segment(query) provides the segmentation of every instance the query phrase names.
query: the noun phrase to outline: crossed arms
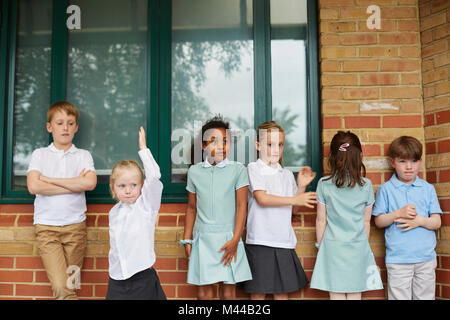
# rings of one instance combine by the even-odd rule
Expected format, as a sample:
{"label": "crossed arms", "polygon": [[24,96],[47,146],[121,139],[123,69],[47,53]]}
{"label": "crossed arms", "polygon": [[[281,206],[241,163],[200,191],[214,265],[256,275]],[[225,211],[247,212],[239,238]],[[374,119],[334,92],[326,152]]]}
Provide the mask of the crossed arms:
{"label": "crossed arms", "polygon": [[57,195],[74,193],[78,193],[94,189],[97,182],[97,177],[94,171],[83,169],[77,177],[69,178],[52,178],[44,176],[38,171],[34,170],[30,171],[27,176],[27,183],[28,191],[32,194],[37,194],[50,196],[51,195]]}

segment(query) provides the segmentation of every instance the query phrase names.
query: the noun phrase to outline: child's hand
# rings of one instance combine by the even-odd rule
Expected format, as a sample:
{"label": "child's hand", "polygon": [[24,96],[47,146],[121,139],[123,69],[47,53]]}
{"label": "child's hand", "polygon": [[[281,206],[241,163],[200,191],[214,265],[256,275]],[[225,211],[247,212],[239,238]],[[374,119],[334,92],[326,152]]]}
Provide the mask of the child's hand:
{"label": "child's hand", "polygon": [[187,258],[189,259],[190,258],[191,248],[192,250],[192,245],[188,243],[187,242],[184,246],[186,253]]}
{"label": "child's hand", "polygon": [[410,218],[398,218],[393,221],[395,222],[402,223],[402,224],[396,226],[399,228],[405,228],[401,231],[404,232],[405,232],[420,226],[422,225],[422,219],[425,217],[420,216],[416,216],[416,217],[412,219]]}
{"label": "child's hand", "polygon": [[237,259],[237,249],[239,241],[239,239],[235,240],[231,239],[223,245],[219,252],[225,250],[225,252],[221,260],[221,264],[223,261],[224,266],[229,265],[230,265],[234,256],[234,260],[236,263]]}
{"label": "child's hand", "polygon": [[146,141],[146,137],[144,128],[141,126],[139,130],[139,149],[142,150],[147,148]]}
{"label": "child's hand", "polygon": [[312,171],[311,167],[307,166],[303,167],[302,167],[298,173],[297,179],[297,183],[299,188],[302,187],[306,188],[314,179],[316,175],[316,173]]}
{"label": "child's hand", "polygon": [[405,206],[398,210],[398,214],[397,218],[414,219],[417,215],[416,209],[414,204],[409,204]]}
{"label": "child's hand", "polygon": [[93,170],[88,170],[84,169],[80,172],[79,177],[85,177],[87,173],[91,172]]}
{"label": "child's hand", "polygon": [[295,196],[294,201],[294,205],[297,206],[305,206],[309,208],[314,208],[314,205],[318,202],[314,199],[316,199],[316,192],[304,192],[306,193],[302,193]]}

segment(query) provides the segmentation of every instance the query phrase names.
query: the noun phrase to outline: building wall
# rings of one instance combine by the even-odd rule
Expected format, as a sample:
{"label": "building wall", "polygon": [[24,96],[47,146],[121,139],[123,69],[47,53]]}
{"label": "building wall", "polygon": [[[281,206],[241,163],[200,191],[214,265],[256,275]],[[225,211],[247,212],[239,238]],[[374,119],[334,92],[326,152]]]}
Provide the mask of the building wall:
{"label": "building wall", "polygon": [[[449,12],[448,1],[392,0],[319,0],[320,27],[320,45],[322,133],[325,172],[330,140],[337,130],[350,130],[358,134],[363,145],[364,162],[375,189],[392,175],[386,156],[387,147],[392,140],[401,135],[412,135],[427,145],[421,176],[434,183],[444,211],[443,226],[437,233],[438,241],[437,299],[450,299],[450,248],[449,244],[450,178],[449,102],[448,65],[450,60],[448,49]],[[46,274],[37,251],[32,223],[33,205],[0,205],[0,299],[49,299],[52,295]],[[155,238],[157,261],[155,265],[167,296],[171,299],[195,299],[196,287],[186,284],[187,266],[184,249],[177,244],[183,235],[185,204],[162,204],[158,220]],[[88,250],[81,276],[82,286],[78,295],[84,299],[104,299],[107,290],[109,238],[107,213],[112,205],[97,205],[89,204],[87,217],[88,231]],[[296,250],[309,279],[311,277],[317,251],[315,247],[315,211],[304,210],[292,219],[298,242]],[[382,281],[386,284],[384,233],[372,224],[370,244],[382,273]],[[366,10],[369,5],[378,5],[381,9],[381,30],[368,30],[366,23],[368,16]],[[328,299],[328,293],[308,288],[290,294],[290,299]],[[364,299],[386,299],[385,289],[362,294]],[[238,298],[248,297],[245,293],[238,291]]]}
{"label": "building wall", "polygon": [[450,42],[450,2],[442,0],[419,1],[421,41],[422,45],[422,63],[424,106],[424,119],[426,150],[426,168],[428,181],[434,184],[444,213],[442,217],[442,226],[438,233],[439,244],[437,250],[438,254],[437,287],[437,296],[444,298],[450,298],[450,165]]}
{"label": "building wall", "polygon": [[[411,135],[424,142],[422,91],[421,84],[421,60],[418,1],[386,0],[373,1],[365,0],[321,0],[320,5],[320,38],[322,99],[324,167],[326,174],[329,145],[333,136],[337,130],[349,130],[358,135],[363,146],[363,160],[367,170],[367,177],[371,179],[375,193],[379,185],[389,180],[392,174],[386,153],[391,141],[400,135]],[[384,286],[386,285],[384,230],[375,227],[372,221],[370,244],[381,273]],[[370,30],[367,26],[367,20],[370,14],[366,13],[368,5],[376,5],[380,6],[381,22],[380,29]],[[387,298],[386,289],[364,293],[362,298]],[[419,175],[425,177],[425,162]]]}

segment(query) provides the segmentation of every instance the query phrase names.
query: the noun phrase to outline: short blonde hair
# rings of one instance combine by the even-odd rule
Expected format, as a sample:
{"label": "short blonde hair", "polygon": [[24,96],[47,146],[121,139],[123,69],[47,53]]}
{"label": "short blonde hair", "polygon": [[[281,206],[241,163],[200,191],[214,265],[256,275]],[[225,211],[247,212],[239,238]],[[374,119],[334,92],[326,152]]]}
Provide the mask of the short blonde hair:
{"label": "short blonde hair", "polygon": [[[273,121],[268,121],[259,125],[257,131],[257,142],[260,142],[261,137],[260,134],[265,132],[268,133],[273,132],[271,131],[278,132],[285,134],[284,130],[277,122]],[[281,155],[279,161],[281,166],[284,167],[284,163],[282,155]],[[262,130],[262,132],[259,131]]]}
{"label": "short blonde hair", "polygon": [[76,118],[76,122],[78,125],[79,112],[77,108],[73,105],[70,103],[66,101],[59,101],[54,103],[48,108],[47,113],[47,122],[51,122],[52,119],[56,112],[60,112],[64,111],[67,115],[72,115]]}
{"label": "short blonde hair", "polygon": [[116,163],[116,164],[113,168],[110,177],[110,182],[109,186],[111,195],[112,195],[113,199],[118,200],[113,187],[116,180],[120,177],[121,173],[124,169],[127,170],[133,169],[138,171],[142,184],[144,181],[144,174],[142,169],[136,160],[123,160]]}

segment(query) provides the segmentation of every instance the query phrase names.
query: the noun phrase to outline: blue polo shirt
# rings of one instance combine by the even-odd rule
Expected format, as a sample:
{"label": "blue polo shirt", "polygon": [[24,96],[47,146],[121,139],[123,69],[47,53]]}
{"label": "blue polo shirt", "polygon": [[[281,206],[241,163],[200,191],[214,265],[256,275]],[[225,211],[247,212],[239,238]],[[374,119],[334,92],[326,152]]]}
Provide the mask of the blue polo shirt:
{"label": "blue polo shirt", "polygon": [[[398,180],[397,176],[395,173],[389,181],[380,186],[377,191],[375,203],[373,210],[372,215],[377,216],[381,214],[386,214],[401,208],[409,204],[415,204],[417,215],[428,217],[434,213],[442,213],[434,187],[424,180],[417,177],[412,184],[406,184]],[[436,257],[435,246],[436,248],[436,236],[435,231],[427,229],[423,227],[418,227],[402,233],[403,228],[396,227],[401,223],[394,223],[385,228],[386,263],[418,263],[428,261]]]}

